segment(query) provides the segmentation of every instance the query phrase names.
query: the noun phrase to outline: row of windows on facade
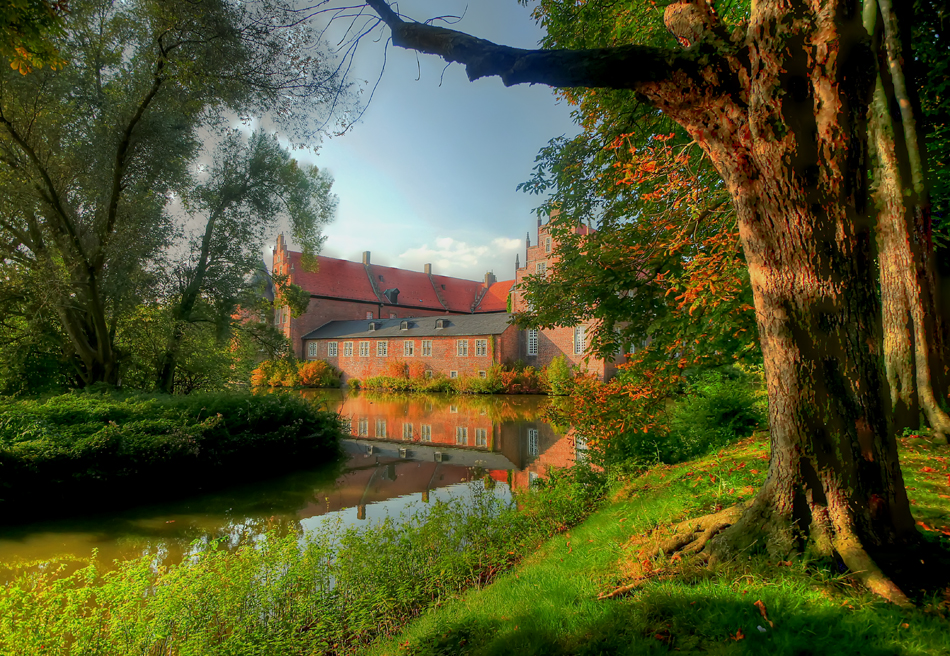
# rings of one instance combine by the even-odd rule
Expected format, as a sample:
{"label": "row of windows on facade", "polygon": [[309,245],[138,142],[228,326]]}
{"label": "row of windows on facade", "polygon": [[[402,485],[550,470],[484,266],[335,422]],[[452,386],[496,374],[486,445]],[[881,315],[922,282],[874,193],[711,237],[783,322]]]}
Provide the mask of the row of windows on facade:
{"label": "row of windows on facade", "polygon": [[[369,437],[369,418],[358,418],[356,432],[353,431],[352,418],[346,418],[345,430],[351,434],[362,437]],[[528,454],[536,457],[539,453],[539,430],[528,428],[527,432]],[[474,447],[487,447],[488,429],[484,428],[475,428],[474,433],[475,442]],[[467,446],[469,443],[469,427],[456,427],[456,445]],[[389,438],[387,430],[387,420],[377,419],[375,423],[375,432],[374,437],[381,438]],[[421,442],[432,442],[432,426],[428,424],[421,424],[419,438]],[[402,423],[402,440],[412,440],[415,436],[413,423]]]}
{"label": "row of windows on facade", "polygon": [[[475,344],[474,355],[480,357],[488,355],[488,339],[476,339]],[[465,357],[469,355],[469,340],[456,340],[456,357]],[[411,340],[404,340],[403,345],[403,356],[410,357],[415,355],[416,349],[415,342]],[[359,341],[358,346],[359,357],[369,357],[371,350],[371,341]],[[387,357],[389,341],[376,341],[376,357]],[[326,342],[326,356],[336,358],[339,354],[339,342]],[[421,356],[432,356],[432,340],[421,340]],[[354,341],[343,342],[342,353],[343,357],[352,357],[354,352]],[[319,342],[308,342],[308,357],[319,357]]]}

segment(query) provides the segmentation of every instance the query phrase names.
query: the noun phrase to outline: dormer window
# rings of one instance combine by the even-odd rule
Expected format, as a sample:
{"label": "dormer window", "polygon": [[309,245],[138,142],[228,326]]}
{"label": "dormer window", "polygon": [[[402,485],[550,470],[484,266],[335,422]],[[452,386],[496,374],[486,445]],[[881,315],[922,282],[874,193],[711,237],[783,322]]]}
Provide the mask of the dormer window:
{"label": "dormer window", "polygon": [[369,325],[369,330],[371,331],[375,331],[379,326],[379,322],[370,322]]}
{"label": "dormer window", "polygon": [[403,330],[408,330],[409,326],[409,322],[405,320],[402,320],[400,324],[400,329]]}
{"label": "dormer window", "polygon": [[436,322],[436,329],[441,329],[445,328],[448,323],[448,320],[444,319],[437,319]]}

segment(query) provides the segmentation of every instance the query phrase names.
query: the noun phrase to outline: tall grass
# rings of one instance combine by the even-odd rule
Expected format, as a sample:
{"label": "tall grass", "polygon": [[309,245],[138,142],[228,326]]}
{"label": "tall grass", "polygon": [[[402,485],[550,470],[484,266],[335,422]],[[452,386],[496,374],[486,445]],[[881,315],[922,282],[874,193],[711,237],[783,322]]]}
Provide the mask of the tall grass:
{"label": "tall grass", "polygon": [[427,608],[472,587],[481,587],[552,535],[573,526],[593,510],[604,492],[603,480],[588,470],[555,474],[551,481],[517,497],[519,511],[477,483],[470,499],[438,503],[404,521],[384,521],[365,528],[347,528],[335,523],[311,535],[270,529],[231,553],[212,545],[195,544],[193,555],[177,567],[155,567],[151,556],[123,563],[109,572],[92,565],[70,575],[52,568],[24,572],[0,590],[0,653],[12,655],[187,654],[349,654],[383,636],[391,635]]}

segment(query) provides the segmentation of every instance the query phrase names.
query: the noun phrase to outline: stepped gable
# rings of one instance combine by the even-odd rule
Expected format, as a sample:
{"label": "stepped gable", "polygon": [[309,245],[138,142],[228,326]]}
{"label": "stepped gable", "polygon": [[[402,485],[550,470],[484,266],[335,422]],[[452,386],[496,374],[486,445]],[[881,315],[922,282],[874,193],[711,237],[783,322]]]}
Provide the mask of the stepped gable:
{"label": "stepped gable", "polygon": [[289,256],[293,272],[293,282],[312,294],[319,296],[361,301],[380,302],[371,285],[362,263],[321,256],[317,256],[318,268],[316,272],[307,271],[301,264],[301,253],[290,251]]}
{"label": "stepped gable", "polygon": [[[383,290],[395,288],[399,290],[397,305],[404,307],[417,307],[440,311],[445,309],[436,294],[428,277],[424,272],[420,272],[372,264],[367,267],[374,277],[374,282],[379,289]],[[381,295],[381,301],[390,306],[388,299]]]}
{"label": "stepped gable", "polygon": [[495,282],[489,286],[475,312],[506,312],[509,294],[514,283],[514,279],[509,281]]}
{"label": "stepped gable", "polygon": [[484,290],[484,285],[480,282],[433,274],[431,277],[433,285],[438,286],[438,292],[443,300],[447,310],[460,313],[473,313],[473,307]]}

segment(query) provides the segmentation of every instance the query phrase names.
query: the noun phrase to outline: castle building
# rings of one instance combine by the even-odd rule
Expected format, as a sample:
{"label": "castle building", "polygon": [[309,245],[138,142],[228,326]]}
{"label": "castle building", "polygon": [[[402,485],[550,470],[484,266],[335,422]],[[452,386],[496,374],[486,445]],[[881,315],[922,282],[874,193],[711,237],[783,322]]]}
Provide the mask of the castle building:
{"label": "castle building", "polygon": [[[517,287],[526,275],[548,272],[556,265],[554,238],[539,219],[536,246],[527,236],[524,267],[516,255],[515,280],[499,281],[489,272],[481,282],[433,274],[430,263],[420,272],[372,264],[368,250],[360,263],[317,255],[317,271],[308,271],[302,266],[300,253],[288,250],[283,234],[278,237],[272,270],[311,294],[307,313],[294,319],[286,306],[275,311],[275,324],[290,341],[298,358],[326,360],[342,372],[344,381],[384,374],[391,359],[422,362],[426,370],[448,376],[484,376],[492,365],[520,361],[539,368],[547,366],[555,357],[563,355],[570,364],[580,366],[605,381],[613,376],[622,356],[611,362],[585,356],[588,325],[539,330],[520,330],[511,324],[512,314],[528,309]],[[588,228],[578,225],[578,234],[587,234]]]}

